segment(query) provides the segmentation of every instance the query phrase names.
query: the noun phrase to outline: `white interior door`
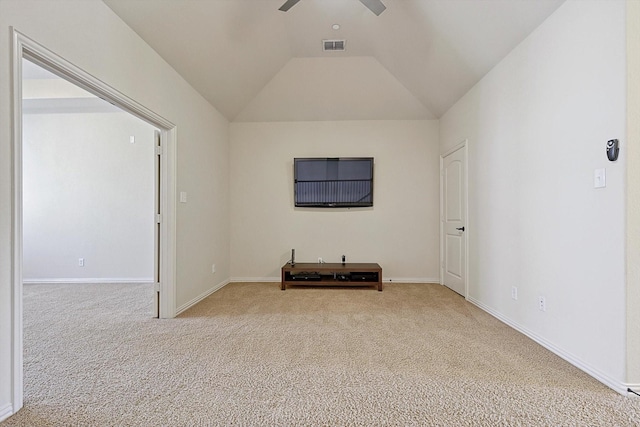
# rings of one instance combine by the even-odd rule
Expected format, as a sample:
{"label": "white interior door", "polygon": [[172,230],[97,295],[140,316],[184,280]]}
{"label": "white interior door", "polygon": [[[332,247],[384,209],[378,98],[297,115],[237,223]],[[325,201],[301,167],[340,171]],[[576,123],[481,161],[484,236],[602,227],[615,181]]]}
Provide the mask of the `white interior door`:
{"label": "white interior door", "polygon": [[441,177],[442,197],[442,276],[443,284],[466,298],[466,232],[466,213],[467,209],[466,180],[466,143],[462,145],[442,158],[442,173]]}

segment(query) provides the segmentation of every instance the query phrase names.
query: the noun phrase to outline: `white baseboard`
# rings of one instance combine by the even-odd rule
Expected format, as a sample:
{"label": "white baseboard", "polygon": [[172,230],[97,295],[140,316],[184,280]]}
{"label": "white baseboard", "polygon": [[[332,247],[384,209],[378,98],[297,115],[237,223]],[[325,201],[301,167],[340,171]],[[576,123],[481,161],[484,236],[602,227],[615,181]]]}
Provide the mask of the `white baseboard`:
{"label": "white baseboard", "polygon": [[510,319],[479,301],[469,297],[466,300],[475,305],[507,325],[520,332],[531,339],[566,361],[594,378],[615,391],[623,395],[632,394],[627,392],[628,387],[634,388],[607,375],[592,367],[577,357],[567,352]]}
{"label": "white baseboard", "polygon": [[440,280],[439,278],[408,278],[404,277],[392,278],[387,278],[383,277],[383,283],[402,283],[433,284],[439,284]]}
{"label": "white baseboard", "polygon": [[231,279],[230,277],[230,282],[236,283],[251,282],[249,283],[260,282],[279,282],[281,281],[281,277],[232,277]]}
{"label": "white baseboard", "polygon": [[10,403],[8,403],[1,407],[0,408],[0,422],[1,422],[13,415],[13,405]]}
{"label": "white baseboard", "polygon": [[[383,278],[383,283],[432,283],[439,284],[439,278]],[[231,277],[230,282],[234,283],[251,282],[249,283],[258,282],[278,282],[282,281],[280,277]]]}
{"label": "white baseboard", "polygon": [[24,278],[22,283],[29,284],[64,284],[69,283],[73,284],[77,283],[82,284],[93,284],[116,283],[154,283],[154,278]]}
{"label": "white baseboard", "polygon": [[230,283],[228,279],[216,285],[202,294],[182,305],[176,309],[176,316],[190,308],[194,306],[201,301]]}

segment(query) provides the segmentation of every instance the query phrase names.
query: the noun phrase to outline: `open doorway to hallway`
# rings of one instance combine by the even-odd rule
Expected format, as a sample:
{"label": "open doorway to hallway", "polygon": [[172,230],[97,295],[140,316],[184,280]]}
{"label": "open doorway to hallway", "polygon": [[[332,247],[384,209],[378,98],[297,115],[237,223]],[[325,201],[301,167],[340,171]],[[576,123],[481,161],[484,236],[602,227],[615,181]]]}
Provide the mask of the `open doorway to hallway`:
{"label": "open doorway to hallway", "polygon": [[[91,339],[105,326],[107,317],[121,319],[123,324],[143,318],[158,317],[157,291],[159,244],[156,216],[159,199],[158,131],[155,127],[27,60],[22,58],[22,139],[21,148],[22,240],[24,391],[27,402],[43,398],[66,378],[66,368],[58,363],[64,355],[73,354],[76,346],[91,346]],[[118,346],[123,338],[121,331],[113,330],[113,345]],[[80,363],[84,368],[73,374],[85,377],[90,364]],[[33,382],[43,371],[50,380],[43,383]],[[101,356],[92,361],[99,364]]]}
{"label": "open doorway to hallway", "polygon": [[[53,284],[58,283],[98,284],[113,283],[154,283],[157,248],[154,230],[158,180],[156,176],[155,128],[147,123],[23,58],[23,114],[22,118],[23,214],[23,283]],[[149,310],[153,312],[153,287],[148,294]]]}
{"label": "open doorway to hallway", "polygon": [[58,75],[110,103],[154,126],[161,131],[155,133],[155,153],[156,189],[154,234],[156,242],[153,291],[154,303],[152,307],[159,318],[170,318],[175,316],[175,233],[176,125],[78,67],[26,36],[12,28],[13,49],[11,81],[12,85],[12,182],[11,188],[13,199],[11,251],[12,255],[11,276],[12,285],[11,336],[11,397],[13,414],[23,407],[24,374],[23,365],[24,356],[23,335],[23,215],[23,126],[22,71],[23,59],[27,59]]}

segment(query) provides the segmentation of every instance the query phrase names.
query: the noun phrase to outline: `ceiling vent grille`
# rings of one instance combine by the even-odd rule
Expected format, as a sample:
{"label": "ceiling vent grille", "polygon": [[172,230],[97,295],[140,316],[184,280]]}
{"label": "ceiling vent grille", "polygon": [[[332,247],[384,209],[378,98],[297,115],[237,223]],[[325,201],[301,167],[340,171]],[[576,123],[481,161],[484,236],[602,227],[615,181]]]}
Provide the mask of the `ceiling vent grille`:
{"label": "ceiling vent grille", "polygon": [[344,51],[345,49],[345,40],[323,40],[323,51]]}

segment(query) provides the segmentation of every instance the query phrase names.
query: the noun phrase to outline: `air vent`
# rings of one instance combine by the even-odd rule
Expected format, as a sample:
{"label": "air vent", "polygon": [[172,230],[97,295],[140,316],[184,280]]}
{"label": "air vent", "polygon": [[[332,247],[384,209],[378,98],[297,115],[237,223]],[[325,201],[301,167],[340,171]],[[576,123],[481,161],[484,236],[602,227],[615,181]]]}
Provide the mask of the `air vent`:
{"label": "air vent", "polygon": [[345,49],[345,40],[323,40],[323,50],[326,51],[344,51]]}

